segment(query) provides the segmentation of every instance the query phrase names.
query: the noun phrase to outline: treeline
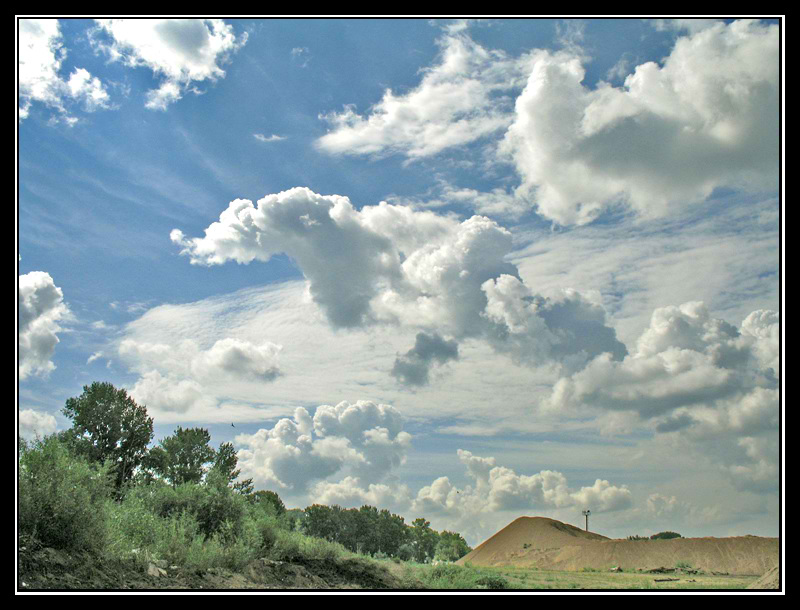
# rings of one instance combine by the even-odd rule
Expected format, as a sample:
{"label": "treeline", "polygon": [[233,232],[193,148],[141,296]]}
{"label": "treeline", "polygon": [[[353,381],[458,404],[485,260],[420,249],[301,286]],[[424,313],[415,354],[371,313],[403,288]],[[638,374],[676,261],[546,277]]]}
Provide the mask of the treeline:
{"label": "treeline", "polygon": [[302,558],[334,558],[350,552],[408,560],[457,559],[471,550],[459,533],[434,531],[423,517],[408,526],[400,516],[367,505],[355,510],[317,505],[289,511],[275,491],[253,489],[252,479],[240,480],[237,455],[231,442],[212,448],[208,431],[202,428],[179,428],[150,449],[154,423],[143,406],[109,383],[93,383],[78,397],[68,399],[62,411],[74,424],[66,431],[30,441],[19,440],[19,531],[21,538],[54,548],[144,562],[157,559],[194,568],[223,567],[238,569],[260,556],[289,561]]}
{"label": "treeline", "polygon": [[415,519],[409,527],[402,517],[366,504],[359,509],[345,509],[337,505],[329,506],[315,504],[305,509],[302,528],[307,534],[341,544],[353,552],[364,553],[380,557],[396,557],[408,561],[426,562],[434,559],[444,561],[455,561],[472,550],[460,534],[448,531],[438,532],[430,527],[430,522],[422,518]]}
{"label": "treeline", "polygon": [[654,534],[649,537],[645,536],[633,535],[627,537],[627,539],[632,541],[651,540],[659,540],[679,538],[683,537],[679,533],[670,531],[665,531]]}

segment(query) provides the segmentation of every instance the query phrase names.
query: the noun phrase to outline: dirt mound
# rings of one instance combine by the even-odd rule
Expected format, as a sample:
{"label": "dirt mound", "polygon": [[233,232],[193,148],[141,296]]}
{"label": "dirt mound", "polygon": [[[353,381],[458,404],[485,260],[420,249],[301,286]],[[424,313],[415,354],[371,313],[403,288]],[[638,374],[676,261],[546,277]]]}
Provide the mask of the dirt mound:
{"label": "dirt mound", "polygon": [[762,574],[777,563],[779,548],[778,539],[752,536],[724,538],[679,538],[667,540],[639,540],[635,541],[610,539],[555,520],[539,517],[521,517],[493,536],[460,560],[460,565],[468,562],[477,566],[527,566],[550,570],[607,570],[614,566],[626,570],[650,570],[662,567],[686,566],[706,572],[747,575]]}
{"label": "dirt mound", "polygon": [[567,546],[579,546],[593,542],[610,540],[604,536],[582,530],[574,526],[553,519],[542,517],[520,517],[494,535],[457,562],[462,565],[467,562],[477,565],[492,565],[515,564],[524,558],[529,562]]}
{"label": "dirt mound", "polygon": [[776,565],[765,573],[760,579],[747,587],[747,589],[769,589],[780,590],[780,571],[778,566]]}

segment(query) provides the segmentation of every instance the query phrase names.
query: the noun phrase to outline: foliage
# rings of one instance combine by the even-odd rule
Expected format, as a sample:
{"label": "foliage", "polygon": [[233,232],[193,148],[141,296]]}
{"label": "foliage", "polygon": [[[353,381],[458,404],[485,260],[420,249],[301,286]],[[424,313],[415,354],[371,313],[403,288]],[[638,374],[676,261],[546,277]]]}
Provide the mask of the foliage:
{"label": "foliage", "polygon": [[663,539],[670,539],[683,537],[678,533],[670,531],[663,531],[665,532],[660,532],[649,537],[654,540]]}
{"label": "foliage", "polygon": [[105,506],[113,488],[111,482],[114,475],[111,462],[99,467],[72,453],[68,448],[55,434],[29,443],[21,440],[19,447],[19,530],[36,538],[43,544],[56,549],[96,551],[105,547]]}
{"label": "foliage", "polygon": [[261,509],[277,517],[284,515],[287,511],[284,503],[276,492],[267,490],[259,490],[250,494],[248,498],[253,504]]}
{"label": "foliage", "polygon": [[415,560],[419,562],[430,561],[434,556],[437,545],[440,540],[435,530],[431,529],[430,522],[421,517],[416,519],[412,523],[411,532],[411,536],[415,549]]}
{"label": "foliage", "polygon": [[472,550],[461,535],[455,532],[445,531],[439,533],[439,541],[436,546],[434,555],[434,559],[441,561],[455,561],[466,555]]}
{"label": "foliage", "polygon": [[[204,466],[216,458],[216,451],[209,445],[210,437],[208,430],[201,428],[189,428],[185,429],[179,426],[174,435],[162,439],[157,447],[151,449],[145,461],[145,466],[176,486],[186,483],[200,483],[205,472]],[[230,464],[220,464],[220,471],[225,475],[229,475],[231,471],[225,472]]]}
{"label": "foliage", "polygon": [[84,387],[81,396],[68,399],[62,413],[74,421],[71,429],[60,434],[60,438],[69,444],[73,452],[86,458],[89,462],[100,464],[110,461],[113,465],[115,473],[115,485],[118,490],[132,478],[135,470],[142,462],[147,453],[147,446],[153,438],[153,419],[148,417],[146,408],[137,404],[124,389],[118,389],[108,382],[96,382]]}
{"label": "foliage", "polygon": [[231,485],[236,492],[245,495],[249,495],[253,493],[252,478],[240,481],[236,481],[240,474],[241,470],[236,468],[238,461],[235,448],[232,443],[222,443],[216,452],[212,469],[222,473],[226,480],[228,485]]}

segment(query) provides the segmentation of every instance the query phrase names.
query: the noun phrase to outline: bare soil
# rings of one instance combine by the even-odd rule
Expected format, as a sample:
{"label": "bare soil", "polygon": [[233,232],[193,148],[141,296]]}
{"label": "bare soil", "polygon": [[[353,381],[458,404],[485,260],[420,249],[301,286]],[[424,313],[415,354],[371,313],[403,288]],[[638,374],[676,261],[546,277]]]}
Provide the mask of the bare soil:
{"label": "bare soil", "polygon": [[533,567],[543,570],[577,571],[586,570],[607,571],[614,567],[629,571],[669,570],[681,566],[710,574],[761,575],[778,565],[779,539],[751,536],[720,538],[679,538],[667,540],[641,540],[611,539],[552,519],[541,517],[520,517],[480,545],[456,563],[463,564],[468,562],[475,566],[508,566]]}

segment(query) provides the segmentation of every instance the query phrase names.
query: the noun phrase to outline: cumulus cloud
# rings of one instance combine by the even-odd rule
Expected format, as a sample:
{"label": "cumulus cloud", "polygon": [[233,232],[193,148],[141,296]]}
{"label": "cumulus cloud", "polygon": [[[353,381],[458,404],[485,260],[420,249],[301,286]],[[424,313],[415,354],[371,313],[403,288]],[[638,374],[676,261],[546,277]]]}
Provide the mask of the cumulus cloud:
{"label": "cumulus cloud", "polygon": [[19,355],[18,370],[20,381],[31,375],[46,375],[56,368],[51,359],[59,340],[57,334],[62,330],[59,323],[70,315],[69,309],[63,301],[63,294],[61,289],[55,285],[51,276],[44,272],[35,271],[19,276],[18,291],[18,313],[19,317],[18,336]]}
{"label": "cumulus cloud", "polygon": [[740,330],[721,319],[712,318],[703,302],[689,302],[677,307],[669,306],[654,310],[649,327],[639,336],[635,351],[616,363],[606,354],[597,357],[582,370],[569,377],[560,379],[555,386],[549,407],[557,409],[579,404],[590,405],[613,410],[631,410],[648,419],[668,414],[678,408],[705,404],[759,387],[775,388],[778,362],[772,357],[777,339],[777,314],[770,312],[748,316],[748,330]]}
{"label": "cumulus cloud", "polygon": [[[400,413],[391,406],[367,401],[358,401],[352,404],[344,401],[335,406],[325,405],[318,407],[312,419],[306,408],[298,407],[292,419],[284,418],[278,421],[273,428],[260,430],[254,434],[236,436],[237,443],[244,447],[238,453],[240,467],[244,476],[252,477],[257,484],[274,485],[297,492],[305,492],[311,484],[343,471],[355,479],[377,483],[389,472],[403,463],[410,444],[410,435],[402,430],[403,422]],[[318,487],[316,493],[321,494],[324,487]],[[334,488],[329,488],[326,493],[334,493]]]}
{"label": "cumulus cloud", "polygon": [[417,334],[414,347],[396,359],[392,371],[392,375],[405,384],[415,386],[427,385],[429,381],[429,370],[436,365],[442,365],[449,361],[458,359],[458,342],[446,340],[436,333],[430,334],[421,332]]}
{"label": "cumulus cloud", "polygon": [[26,409],[19,412],[19,433],[22,438],[32,438],[36,436],[42,437],[51,434],[56,431],[57,425],[55,417],[49,414],[30,409]]}
{"label": "cumulus cloud", "polygon": [[89,112],[110,107],[110,97],[103,83],[83,68],[75,68],[67,80],[59,74],[67,53],[57,19],[19,19],[19,120],[27,118],[33,102],[39,102],[58,111],[60,118],[68,124],[73,124],[78,120],[69,114],[66,105],[68,101],[75,101],[83,104],[83,109]]}
{"label": "cumulus cloud", "polygon": [[462,28],[451,29],[439,42],[442,49],[439,63],[425,71],[421,83],[409,92],[398,95],[388,88],[382,99],[364,115],[358,113],[354,106],[348,106],[340,113],[334,112],[320,117],[328,122],[332,129],[315,143],[322,150],[333,154],[370,155],[402,154],[411,160],[434,155],[450,147],[463,145],[494,133],[508,126],[512,119],[510,98],[506,97],[509,91],[520,88],[524,80],[525,61],[511,58],[502,52],[488,50],[473,41]]}
{"label": "cumulus cloud", "polygon": [[[237,52],[247,41],[247,32],[237,38],[231,26],[218,19],[100,19],[91,39],[95,47],[106,53],[112,61],[120,61],[130,67],[148,67],[161,81],[159,87],[148,91],[145,107],[156,110],[165,110],[171,104],[182,98],[187,90],[196,91],[196,83],[207,81],[215,82],[226,75],[221,67],[233,53]],[[101,34],[106,34],[110,40],[106,40]]]}
{"label": "cumulus cloud", "polygon": [[606,410],[631,412],[644,420],[653,422],[657,433],[678,435],[727,471],[741,488],[774,490],[778,463],[777,431],[779,418],[778,351],[779,316],[776,312],[760,310],[749,315],[739,328],[712,316],[702,302],[690,302],[679,306],[662,307],[653,312],[650,325],[639,337],[635,350],[621,361],[613,362],[606,353],[594,359],[583,369],[558,381],[544,407],[558,411],[589,406]]}
{"label": "cumulus cloud", "polygon": [[[475,216],[463,221],[384,202],[356,210],[348,198],[337,195],[324,196],[300,187],[262,198],[255,207],[250,200],[236,199],[205,232],[203,238],[188,238],[178,229],[173,230],[170,237],[195,264],[213,265],[233,261],[246,264],[254,260],[265,261],[282,251],[294,259],[307,279],[309,294],[335,328],[356,328],[378,323],[393,323],[459,339],[467,337],[488,338],[497,349],[518,355],[521,361],[585,359],[609,350],[615,358],[624,353],[611,328],[606,327],[603,308],[572,292],[549,298],[536,295],[519,279],[516,267],[505,260],[512,247],[511,233],[487,217]],[[421,363],[412,353],[399,366],[398,375],[404,365]],[[422,381],[420,369],[407,378]]]}
{"label": "cumulus cloud", "polygon": [[677,39],[671,54],[660,63],[650,62],[638,66],[619,88],[603,82],[593,90],[583,84],[585,72],[580,55],[569,51],[536,51],[527,85],[516,102],[516,116],[501,146],[501,152],[514,163],[523,181],[517,193],[534,201],[540,214],[561,224],[585,224],[609,207],[624,204],[645,215],[662,216],[669,208],[704,200],[716,187],[774,188],[777,183],[779,58],[778,27],[764,25],[754,20],[740,20],[728,25],[719,22]]}
{"label": "cumulus cloud", "polygon": [[544,470],[532,475],[522,475],[509,468],[496,465],[496,458],[475,456],[470,451],[458,450],[458,456],[473,482],[462,489],[455,487],[447,477],[440,477],[431,484],[420,489],[414,501],[413,508],[431,515],[449,514],[452,518],[501,511],[519,511],[550,508],[581,507],[590,506],[593,512],[612,512],[632,507],[632,495],[627,486],[616,486],[603,479],[597,479],[593,485],[574,490],[570,489],[565,476],[558,471]]}
{"label": "cumulus cloud", "polygon": [[216,341],[209,349],[201,349],[195,341],[187,339],[176,345],[171,345],[126,339],[119,344],[118,353],[141,375],[129,393],[139,402],[157,410],[180,413],[216,407],[217,403],[215,396],[231,381],[241,381],[253,383],[271,382],[281,374],[278,362],[281,346],[268,342],[257,345],[247,341],[229,337]]}

